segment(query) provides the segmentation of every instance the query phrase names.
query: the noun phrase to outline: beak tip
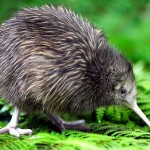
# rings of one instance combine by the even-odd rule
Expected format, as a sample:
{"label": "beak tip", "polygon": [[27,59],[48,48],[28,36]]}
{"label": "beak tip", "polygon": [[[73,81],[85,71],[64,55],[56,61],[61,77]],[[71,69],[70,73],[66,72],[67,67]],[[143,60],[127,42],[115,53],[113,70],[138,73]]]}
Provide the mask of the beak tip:
{"label": "beak tip", "polygon": [[150,128],[150,121],[149,120],[138,106],[135,100],[132,104],[131,102],[128,106],[140,117]]}

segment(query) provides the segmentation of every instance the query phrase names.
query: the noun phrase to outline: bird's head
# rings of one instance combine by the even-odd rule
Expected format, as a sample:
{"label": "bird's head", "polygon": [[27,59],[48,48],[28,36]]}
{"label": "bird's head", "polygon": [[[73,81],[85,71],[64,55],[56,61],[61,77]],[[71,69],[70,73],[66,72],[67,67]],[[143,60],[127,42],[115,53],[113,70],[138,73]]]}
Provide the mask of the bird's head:
{"label": "bird's head", "polygon": [[126,105],[132,109],[142,120],[143,118],[143,120],[150,128],[150,122],[149,120],[141,110],[138,106],[137,104],[136,97],[137,93],[136,88],[136,84],[133,72],[131,69],[130,71],[123,75],[122,77],[117,83],[114,87],[114,92],[113,90],[114,95],[114,98],[115,102],[121,104]]}
{"label": "bird's head", "polygon": [[138,106],[137,104],[136,97],[137,93],[136,86],[136,82],[133,71],[133,68],[130,62],[122,55],[116,52],[110,48],[106,48],[108,49],[101,52],[103,53],[99,56],[106,56],[99,59],[105,61],[100,69],[101,70],[104,83],[102,84],[103,86],[102,94],[103,96],[104,94],[103,99],[107,101],[106,104],[106,105],[117,104],[126,105],[132,109],[136,114],[140,116],[140,118],[144,120],[146,124],[150,127],[150,122]]}

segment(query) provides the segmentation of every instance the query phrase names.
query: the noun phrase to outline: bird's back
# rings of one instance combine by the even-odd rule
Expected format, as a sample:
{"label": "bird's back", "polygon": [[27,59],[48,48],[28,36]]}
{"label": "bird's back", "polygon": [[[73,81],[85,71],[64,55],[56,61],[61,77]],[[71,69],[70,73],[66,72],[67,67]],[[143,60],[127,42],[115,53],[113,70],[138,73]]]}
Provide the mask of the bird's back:
{"label": "bird's back", "polygon": [[[109,76],[113,77],[113,72],[109,70],[115,71],[114,67],[126,64],[122,56],[111,49],[110,48],[103,33],[96,29],[85,20],[71,12],[71,11],[61,7],[56,8],[47,6],[37,8],[25,9],[19,12],[11,19],[5,22],[0,28],[0,85],[0,92],[5,99],[23,110],[30,111],[40,110],[47,111],[67,111],[73,113],[79,113],[92,110],[101,105],[105,104],[105,100],[102,100],[101,96],[110,84],[108,82]],[[112,65],[118,61],[118,64]]]}

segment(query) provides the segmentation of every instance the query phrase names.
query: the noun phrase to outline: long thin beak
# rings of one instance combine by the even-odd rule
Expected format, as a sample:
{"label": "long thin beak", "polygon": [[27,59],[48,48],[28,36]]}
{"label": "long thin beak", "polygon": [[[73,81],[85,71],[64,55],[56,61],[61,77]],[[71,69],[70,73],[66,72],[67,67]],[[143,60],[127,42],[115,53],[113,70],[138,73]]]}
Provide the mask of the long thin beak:
{"label": "long thin beak", "polygon": [[142,119],[143,119],[143,120],[150,128],[150,121],[149,120],[142,111],[137,104],[137,102],[135,101],[131,104],[128,103],[128,106]]}

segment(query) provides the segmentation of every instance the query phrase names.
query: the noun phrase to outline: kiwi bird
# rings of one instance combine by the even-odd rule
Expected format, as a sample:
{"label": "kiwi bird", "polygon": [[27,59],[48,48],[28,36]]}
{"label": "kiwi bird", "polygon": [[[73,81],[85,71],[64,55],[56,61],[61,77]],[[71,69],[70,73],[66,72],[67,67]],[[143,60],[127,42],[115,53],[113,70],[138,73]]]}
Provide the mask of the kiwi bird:
{"label": "kiwi bird", "polygon": [[102,30],[97,29],[87,21],[70,10],[62,7],[42,6],[43,7],[27,8],[18,12],[10,19],[6,21],[0,27],[0,95],[8,102],[14,106],[14,112],[10,121],[7,126],[0,129],[0,134],[7,133],[18,137],[22,134],[32,134],[32,129],[22,129],[18,127],[18,122],[19,112],[22,111],[29,113],[43,112],[50,118],[53,124],[54,124],[62,131],[68,128],[80,128],[85,120],[81,120],[70,122],[65,121],[56,115],[59,112],[66,112],[72,114],[80,114],[92,111],[101,106],[116,105],[127,105],[132,109],[150,126],[150,122],[137,105],[136,100],[136,83],[131,63],[121,54],[112,47],[109,44]]}

